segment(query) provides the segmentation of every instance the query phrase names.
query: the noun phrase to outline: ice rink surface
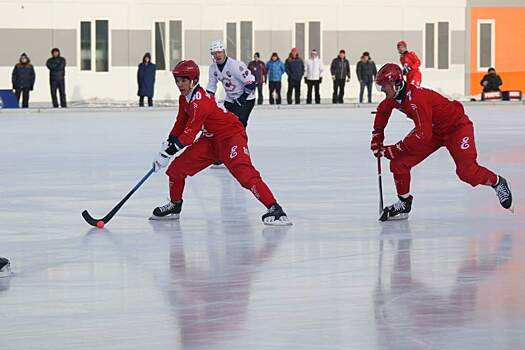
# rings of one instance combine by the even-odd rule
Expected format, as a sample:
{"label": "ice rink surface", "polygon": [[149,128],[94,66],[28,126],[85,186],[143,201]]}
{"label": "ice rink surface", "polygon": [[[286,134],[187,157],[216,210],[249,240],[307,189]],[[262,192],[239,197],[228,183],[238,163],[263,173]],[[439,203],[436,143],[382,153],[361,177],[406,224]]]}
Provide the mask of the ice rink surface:
{"label": "ice rink surface", "polygon": [[[148,170],[151,160],[172,125],[174,112],[139,112],[0,114],[0,255],[11,259],[14,276],[0,281],[0,349],[272,349],[523,349],[525,338],[525,105],[501,106],[471,106],[466,109],[475,124],[480,163],[499,172],[512,182],[516,204],[516,215],[501,209],[493,190],[486,187],[473,188],[457,180],[453,162],[444,148],[413,170],[414,209],[408,222],[378,223],[376,166],[369,149],[372,118],[369,108],[255,109],[248,130],[253,161],[295,224],[289,228],[268,228],[259,221],[265,209],[224,170],[208,169],[188,180],[181,222],[153,222],[146,220],[155,206],[167,203],[167,177],[162,173],[153,175],[104,230],[91,229],[79,215],[84,208],[97,218],[106,214]],[[395,142],[413,127],[404,116],[394,115],[387,131],[387,142]],[[393,183],[385,160],[383,167],[386,205],[395,200]]]}

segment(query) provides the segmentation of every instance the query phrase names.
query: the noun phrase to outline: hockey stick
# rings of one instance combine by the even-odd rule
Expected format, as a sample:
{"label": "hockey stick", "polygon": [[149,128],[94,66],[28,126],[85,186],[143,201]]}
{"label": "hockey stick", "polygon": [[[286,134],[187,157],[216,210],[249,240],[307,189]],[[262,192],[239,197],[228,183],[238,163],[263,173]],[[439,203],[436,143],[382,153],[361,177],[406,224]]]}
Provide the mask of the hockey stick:
{"label": "hockey stick", "polygon": [[148,172],[119,203],[105,216],[101,219],[95,219],[89,214],[87,210],[82,211],[82,216],[88,224],[96,227],[103,228],[105,224],[107,224],[112,218],[120,209],[124,204],[136,191],[154,172],[155,168],[151,168]]}
{"label": "hockey stick", "polygon": [[379,215],[381,215],[383,211],[383,197],[382,178],[381,161],[381,157],[377,157],[377,172],[378,178],[379,198]]}

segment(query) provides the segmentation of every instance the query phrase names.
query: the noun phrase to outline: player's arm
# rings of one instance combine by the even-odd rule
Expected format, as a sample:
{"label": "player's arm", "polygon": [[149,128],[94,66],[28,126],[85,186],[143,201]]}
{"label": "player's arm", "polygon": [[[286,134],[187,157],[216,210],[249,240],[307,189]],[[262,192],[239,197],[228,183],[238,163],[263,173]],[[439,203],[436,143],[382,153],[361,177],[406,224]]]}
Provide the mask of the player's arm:
{"label": "player's arm", "polygon": [[210,64],[209,71],[208,84],[206,88],[206,92],[211,95],[214,96],[217,90],[217,85],[218,81],[217,78],[214,73],[215,72],[214,65],[213,63],[211,66]]}
{"label": "player's arm", "polygon": [[176,152],[187,146],[191,145],[195,140],[197,134],[201,131],[202,127],[210,112],[210,104],[211,100],[204,100],[198,97],[190,103],[188,116],[183,131],[177,135],[171,135],[169,140],[171,145]]}
{"label": "player's arm", "polygon": [[418,101],[414,100],[406,114],[414,121],[415,127],[403,140],[398,143],[400,146],[402,152],[416,150],[423,144],[427,144],[431,142],[433,133],[432,124],[432,109],[429,102],[425,101]]}
{"label": "player's arm", "polygon": [[251,72],[246,66],[244,63],[240,62],[239,65],[239,69],[234,71],[234,73],[239,80],[243,82],[244,86],[244,94],[246,94],[246,97],[252,93],[256,88],[256,80],[252,73]]}
{"label": "player's arm", "polygon": [[386,127],[395,105],[393,100],[389,99],[384,99],[379,105],[376,113],[373,127],[372,136],[370,147],[375,156],[380,157],[383,148],[384,134],[384,130]]}

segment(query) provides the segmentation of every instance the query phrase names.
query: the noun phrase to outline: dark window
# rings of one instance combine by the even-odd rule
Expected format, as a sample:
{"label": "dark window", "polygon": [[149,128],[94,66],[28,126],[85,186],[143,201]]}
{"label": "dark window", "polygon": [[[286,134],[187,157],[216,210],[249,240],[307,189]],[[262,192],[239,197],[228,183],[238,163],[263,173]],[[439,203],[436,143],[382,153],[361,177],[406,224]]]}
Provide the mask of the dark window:
{"label": "dark window", "polygon": [[305,23],[296,23],[295,26],[295,46],[297,49],[299,54],[303,59],[305,56]]}
{"label": "dark window", "polygon": [[434,23],[426,23],[425,28],[425,68],[435,68],[435,63],[435,36],[434,30],[435,26]]}
{"label": "dark window", "polygon": [[169,21],[170,39],[170,68],[174,68],[176,64],[182,60],[182,21]]}
{"label": "dark window", "polygon": [[253,25],[251,21],[241,21],[240,25],[241,35],[240,41],[241,55],[241,60],[246,63],[248,63],[251,61],[253,53],[252,54],[253,36]]}
{"label": "dark window", "polygon": [[449,69],[449,22],[438,22],[438,69]]}
{"label": "dark window", "polygon": [[96,30],[96,72],[107,72],[109,69],[108,50],[109,52],[109,28],[107,20],[95,20]]}
{"label": "dark window", "polygon": [[235,23],[227,23],[226,34],[226,49],[228,56],[229,56],[235,59],[237,58],[237,24]]}
{"label": "dark window", "polygon": [[492,49],[492,23],[480,23],[479,30],[479,64],[480,68],[488,68],[493,66]]}
{"label": "dark window", "polygon": [[86,22],[82,21],[80,28],[80,59],[81,57],[80,68],[82,70],[91,70],[91,22]]}
{"label": "dark window", "polygon": [[164,22],[156,22],[155,25],[155,63],[158,70],[166,70],[166,58],[165,54],[166,46],[166,27]]}
{"label": "dark window", "polygon": [[320,57],[321,55],[321,26],[320,22],[316,21],[317,22],[309,22],[309,49],[310,51],[314,49],[316,49]]}

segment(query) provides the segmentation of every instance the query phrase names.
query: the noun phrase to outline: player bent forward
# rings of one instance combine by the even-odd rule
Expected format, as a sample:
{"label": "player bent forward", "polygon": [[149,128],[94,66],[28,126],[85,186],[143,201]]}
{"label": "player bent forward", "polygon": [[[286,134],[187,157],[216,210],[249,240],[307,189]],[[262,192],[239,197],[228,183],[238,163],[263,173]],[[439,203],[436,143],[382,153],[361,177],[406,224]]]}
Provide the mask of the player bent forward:
{"label": "player bent forward", "polygon": [[[155,172],[167,166],[171,157],[182,149],[187,148],[184,152],[172,162],[166,172],[169,178],[170,202],[163,206],[155,208],[151,219],[155,220],[164,219],[178,219],[182,206],[182,195],[185,184],[186,177],[194,175],[217,161],[222,161],[232,174],[242,186],[251,191],[269,210],[261,217],[265,225],[292,225],[285,213],[274,197],[272,193],[252,164],[247,145],[247,136],[242,124],[234,114],[219,107],[211,96],[198,84],[200,73],[199,68],[195,62],[188,60],[179,62],[172,72],[177,86],[181,93],[179,100],[179,109],[176,121],[162,150],[153,161]],[[195,141],[196,136],[202,129],[202,135]]]}
{"label": "player bent forward", "polygon": [[[512,210],[512,196],[510,187],[506,179],[483,167],[478,164],[473,124],[465,114],[463,106],[460,102],[448,99],[432,90],[405,83],[401,68],[395,64],[390,63],[383,66],[379,71],[376,77],[376,85],[379,90],[385,93],[386,99],[379,104],[374,123],[374,130],[372,134],[371,149],[377,157],[384,156],[390,160],[390,168],[394,178],[399,201],[394,204],[383,209],[380,220],[407,219],[411,208],[413,198],[410,192],[410,170],[441,147],[445,146],[456,163],[456,173],[461,180],[473,186],[483,185],[492,186],[495,190],[500,203],[503,208]],[[393,145],[383,145],[384,131],[393,109],[397,109],[414,121],[415,127],[404,139]]]}

